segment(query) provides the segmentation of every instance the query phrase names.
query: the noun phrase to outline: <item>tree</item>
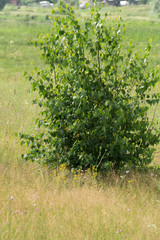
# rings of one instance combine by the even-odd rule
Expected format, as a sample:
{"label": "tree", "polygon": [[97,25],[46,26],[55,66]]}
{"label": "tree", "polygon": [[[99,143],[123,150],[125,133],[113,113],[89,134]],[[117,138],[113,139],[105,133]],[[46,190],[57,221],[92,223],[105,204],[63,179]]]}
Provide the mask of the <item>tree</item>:
{"label": "tree", "polygon": [[1,0],[0,3],[0,10],[2,10],[8,2],[7,0]]}
{"label": "tree", "polygon": [[153,121],[149,122],[148,113],[150,106],[159,103],[159,95],[149,93],[158,80],[156,76],[156,69],[151,71],[147,70],[150,45],[147,46],[144,54],[134,51],[134,45],[130,43],[126,51],[122,51],[122,36],[123,28],[117,18],[114,23],[106,16],[105,21],[101,16],[98,9],[91,7],[91,16],[86,19],[78,19],[74,13],[72,8],[68,6],[64,7],[61,3],[59,10],[59,14],[53,16],[53,32],[43,35],[39,35],[37,40],[32,43],[41,49],[43,58],[48,67],[44,69],[36,70],[36,74],[26,74],[27,79],[31,82],[33,91],[38,91],[40,97],[33,102],[42,108],[41,117],[36,122],[39,134],[31,136],[27,134],[21,134],[22,144],[25,143],[30,147],[27,154],[22,155],[23,159],[30,160],[49,165],[55,166],[64,163],[69,167],[86,169],[94,165],[101,171],[105,171],[110,167],[118,169],[128,164],[132,166],[145,166],[151,162],[154,150],[154,145],[158,143],[160,134]]}

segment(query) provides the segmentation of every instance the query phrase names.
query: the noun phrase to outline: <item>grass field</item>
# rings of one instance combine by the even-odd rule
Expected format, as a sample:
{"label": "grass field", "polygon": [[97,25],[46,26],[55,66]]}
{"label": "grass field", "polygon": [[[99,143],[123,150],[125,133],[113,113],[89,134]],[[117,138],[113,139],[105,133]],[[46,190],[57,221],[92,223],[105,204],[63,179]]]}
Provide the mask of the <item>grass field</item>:
{"label": "grass field", "polygon": [[[18,10],[15,8],[6,7],[0,14],[0,114],[0,201],[0,239],[7,240],[70,240],[74,239],[79,240],[160,240],[160,217],[159,213],[160,205],[160,175],[153,170],[145,173],[128,173],[122,172],[121,176],[117,176],[113,173],[103,179],[96,180],[94,174],[87,172],[65,177],[68,173],[64,166],[60,167],[58,175],[54,172],[48,172],[45,167],[41,168],[33,163],[22,163],[20,157],[21,153],[26,151],[25,147],[21,147],[19,139],[15,137],[14,132],[26,132],[31,133],[35,131],[34,120],[38,113],[39,109],[32,105],[33,94],[28,93],[30,86],[25,80],[23,75],[25,71],[31,72],[35,64],[43,68],[43,63],[39,56],[40,52],[33,48],[28,41],[28,38],[32,39],[36,38],[36,31],[46,33],[51,30],[51,25],[48,19],[50,15],[50,9],[30,8],[23,7]],[[106,8],[105,10],[110,11],[112,16],[121,15],[126,26],[126,34],[123,39],[125,45],[132,38],[137,48],[144,49],[149,39],[152,38],[152,47],[150,68],[160,65],[159,54],[160,56],[160,42],[159,38],[160,26],[160,21],[159,16],[153,14],[150,6],[133,6],[125,8]],[[159,166],[159,147],[157,147],[157,152],[154,163]],[[84,16],[88,14],[88,10],[80,11],[76,11]],[[160,107],[158,107],[156,116],[159,117]],[[156,92],[159,89],[159,85],[157,85]]]}

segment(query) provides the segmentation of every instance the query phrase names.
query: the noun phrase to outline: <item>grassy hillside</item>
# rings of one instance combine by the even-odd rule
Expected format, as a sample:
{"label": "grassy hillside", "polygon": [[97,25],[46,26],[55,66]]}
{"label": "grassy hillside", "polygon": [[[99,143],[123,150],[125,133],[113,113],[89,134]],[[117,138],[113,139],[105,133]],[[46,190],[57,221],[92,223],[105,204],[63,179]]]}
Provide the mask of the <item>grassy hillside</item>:
{"label": "grassy hillside", "polygon": [[[123,172],[119,178],[113,173],[103,179],[96,180],[94,175],[89,172],[70,175],[65,168],[65,166],[61,166],[57,173],[48,171],[45,167],[41,168],[33,163],[21,163],[20,154],[25,151],[25,147],[21,147],[19,139],[15,137],[14,132],[26,132],[31,133],[35,131],[34,120],[38,113],[39,109],[32,105],[33,94],[29,93],[29,85],[23,77],[24,71],[32,71],[35,65],[43,67],[44,65],[39,56],[40,52],[31,45],[27,40],[36,38],[36,31],[47,33],[51,28],[49,21],[50,9],[28,8],[24,7],[20,9],[6,7],[0,14],[0,114],[0,190],[0,239],[39,240],[65,239],[69,240],[73,239],[92,240],[118,239],[137,240],[158,240],[160,235],[160,219],[159,212],[160,204],[159,175],[153,170],[142,174],[129,172],[128,174]],[[110,11],[112,16],[121,15],[126,28],[126,35],[123,37],[124,45],[131,39],[133,39],[137,49],[144,49],[149,39],[152,38],[152,48],[150,68],[154,67],[160,64],[159,56],[160,50],[159,34],[160,30],[159,17],[153,15],[149,6],[132,7],[121,8],[121,14],[118,8],[106,8],[105,10]],[[159,165],[159,148],[157,148],[155,163]],[[88,9],[77,13],[84,15],[88,15]],[[158,105],[156,116],[159,119],[160,108]],[[151,109],[151,117],[152,117],[154,109]],[[156,90],[160,90],[158,84]]]}

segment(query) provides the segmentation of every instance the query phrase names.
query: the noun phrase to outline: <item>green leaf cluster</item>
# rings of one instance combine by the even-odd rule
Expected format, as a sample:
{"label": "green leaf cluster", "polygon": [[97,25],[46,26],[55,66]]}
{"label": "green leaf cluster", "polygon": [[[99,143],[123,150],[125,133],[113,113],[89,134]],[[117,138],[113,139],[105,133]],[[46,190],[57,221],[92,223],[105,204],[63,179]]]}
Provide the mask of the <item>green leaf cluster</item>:
{"label": "green leaf cluster", "polygon": [[31,75],[26,73],[26,77],[31,82],[33,90],[39,92],[39,98],[34,100],[34,103],[42,107],[40,118],[36,120],[38,130],[38,134],[32,136],[21,134],[22,143],[26,142],[29,147],[29,152],[23,156],[23,158],[49,165],[59,165],[65,162],[68,167],[86,169],[95,165],[100,171],[105,171],[110,168],[118,169],[126,165],[137,166],[145,166],[151,162],[155,144],[159,143],[159,132],[156,128],[154,121],[150,121],[147,113],[151,105],[159,103],[159,94],[151,94],[151,90],[158,80],[156,70],[151,71],[147,70],[150,45],[146,47],[145,52],[135,52],[131,41],[122,52],[122,35],[124,31],[124,27],[120,23],[120,19],[116,18],[115,22],[106,15],[103,18],[97,8],[91,8],[91,15],[84,19],[76,16],[73,10],[69,5],[65,6],[61,3],[59,7],[59,14],[55,15],[53,11],[53,31],[45,35],[39,35],[37,40],[32,43],[41,49],[42,57],[46,64],[46,68],[39,71],[36,68],[36,74]]}

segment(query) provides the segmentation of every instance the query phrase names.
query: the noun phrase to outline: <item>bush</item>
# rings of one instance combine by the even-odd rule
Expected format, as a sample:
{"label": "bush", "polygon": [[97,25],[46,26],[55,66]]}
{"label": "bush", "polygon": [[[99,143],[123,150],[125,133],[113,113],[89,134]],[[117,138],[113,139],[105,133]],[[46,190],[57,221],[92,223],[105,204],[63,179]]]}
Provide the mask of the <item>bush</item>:
{"label": "bush", "polygon": [[37,77],[26,73],[26,77],[31,81],[33,90],[39,92],[40,98],[33,101],[42,108],[41,116],[36,122],[39,134],[32,136],[21,133],[22,145],[25,141],[30,148],[28,154],[23,154],[22,158],[49,165],[59,165],[64,163],[71,168],[80,168],[85,169],[95,165],[100,171],[105,171],[110,167],[118,169],[128,164],[135,166],[144,166],[151,162],[154,149],[153,146],[159,142],[159,133],[153,123],[149,121],[147,113],[150,106],[159,102],[159,95],[149,93],[158,80],[156,76],[156,70],[151,71],[147,71],[148,62],[147,59],[150,49],[150,44],[146,47],[145,52],[141,58],[138,52],[134,52],[134,48],[132,43],[128,44],[128,48],[124,53],[121,46],[122,42],[121,35],[124,29],[117,18],[114,23],[107,17],[102,19],[98,9],[91,8],[91,16],[84,20],[77,18],[71,7],[63,8],[61,4],[59,11],[59,15],[53,17],[53,32],[45,35],[39,35],[38,40],[32,43],[41,49],[43,58],[47,65],[46,68],[36,72]]}

